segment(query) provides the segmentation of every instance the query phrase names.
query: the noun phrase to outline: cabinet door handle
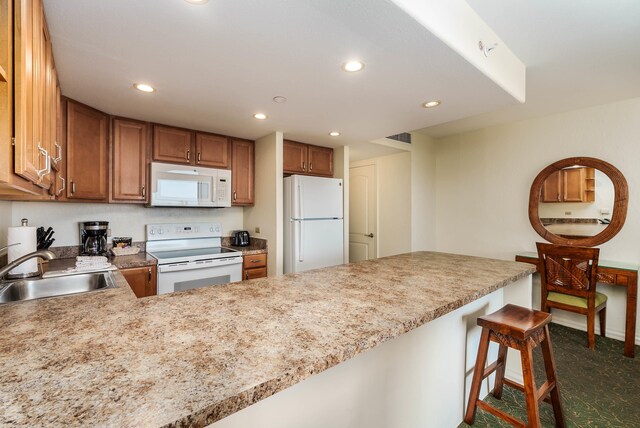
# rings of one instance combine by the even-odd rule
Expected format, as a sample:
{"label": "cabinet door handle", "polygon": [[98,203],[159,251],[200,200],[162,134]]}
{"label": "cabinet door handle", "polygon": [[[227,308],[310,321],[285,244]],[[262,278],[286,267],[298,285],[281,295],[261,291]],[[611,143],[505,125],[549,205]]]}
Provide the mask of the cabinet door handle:
{"label": "cabinet door handle", "polygon": [[41,143],[38,143],[38,147],[39,155],[44,155],[45,157],[45,168],[37,171],[37,176],[38,174],[39,179],[43,179],[45,175],[46,175],[50,174],[51,168],[51,158],[47,151],[41,147]]}
{"label": "cabinet door handle", "polygon": [[76,188],[74,179],[72,177],[71,182],[71,193],[72,195],[76,192]]}
{"label": "cabinet door handle", "polygon": [[258,263],[261,261],[257,259],[253,259],[255,260],[250,260],[251,263]]}
{"label": "cabinet door handle", "polygon": [[62,158],[62,149],[60,145],[56,142],[54,144],[56,151],[56,156],[53,160],[53,162],[57,164]]}
{"label": "cabinet door handle", "polygon": [[199,151],[197,154],[197,161],[200,162],[201,160],[201,154]]}
{"label": "cabinet door handle", "polygon": [[186,158],[189,162],[190,158],[190,150],[187,150],[186,154]]}
{"label": "cabinet door handle", "polygon": [[249,273],[247,272],[245,272],[245,279],[248,280],[249,280]]}
{"label": "cabinet door handle", "polygon": [[60,176],[59,179],[61,180],[62,184],[62,186],[57,193],[57,195],[61,195],[65,189],[66,187],[66,179],[65,181],[64,177]]}
{"label": "cabinet door handle", "polygon": [[234,201],[237,200],[237,193],[235,190],[233,193],[233,199]]}
{"label": "cabinet door handle", "polygon": [[145,198],[146,196],[146,187],[144,186],[142,186],[141,191],[142,197]]}
{"label": "cabinet door handle", "polygon": [[311,172],[313,168],[312,163],[311,161],[309,164],[309,169]]}
{"label": "cabinet door handle", "polygon": [[148,268],[148,281],[147,285],[149,286],[151,285],[152,275],[151,268]]}
{"label": "cabinet door handle", "polygon": [[306,162],[303,161],[302,166],[302,170],[305,171],[306,169]]}

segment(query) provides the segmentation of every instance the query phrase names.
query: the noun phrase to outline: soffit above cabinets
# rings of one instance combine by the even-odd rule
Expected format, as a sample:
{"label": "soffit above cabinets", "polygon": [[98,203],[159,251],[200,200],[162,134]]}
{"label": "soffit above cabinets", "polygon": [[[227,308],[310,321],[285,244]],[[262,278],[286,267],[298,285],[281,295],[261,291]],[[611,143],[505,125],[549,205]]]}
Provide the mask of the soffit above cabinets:
{"label": "soffit above cabinets", "polygon": [[[489,44],[499,40],[464,1],[364,0],[216,0],[197,6],[182,0],[43,0],[63,94],[111,114],[253,139],[281,130],[289,138],[326,146],[362,143],[408,130],[422,128],[518,104],[524,99],[524,67],[502,42],[487,58],[478,50],[476,38],[486,38]],[[366,64],[363,71],[346,74],[340,67],[349,59],[360,59]],[[144,94],[131,88],[134,82],[147,82],[156,88],[156,93]],[[420,104],[433,99],[443,100],[441,107],[424,110]],[[268,114],[268,120],[257,121],[251,116],[258,111]],[[273,103],[275,95],[287,97],[286,103]],[[334,129],[342,134],[337,139],[327,136]]]}

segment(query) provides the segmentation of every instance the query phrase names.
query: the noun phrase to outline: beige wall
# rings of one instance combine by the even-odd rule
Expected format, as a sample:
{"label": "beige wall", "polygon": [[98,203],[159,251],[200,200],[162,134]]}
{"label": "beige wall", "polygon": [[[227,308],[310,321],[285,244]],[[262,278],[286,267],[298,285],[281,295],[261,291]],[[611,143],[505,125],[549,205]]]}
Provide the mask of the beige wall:
{"label": "beige wall", "polygon": [[412,133],[411,158],[411,232],[412,238],[411,251],[430,250],[435,250],[436,246],[436,143],[430,138],[422,134]]}
{"label": "beige wall", "polygon": [[[255,205],[244,209],[244,227],[249,231],[250,235],[268,240],[269,251],[268,256],[268,276],[281,275],[283,272],[283,182],[282,147],[283,135],[279,131],[259,139],[255,143]],[[260,227],[260,233],[256,233],[256,227]]]}
{"label": "beige wall", "polygon": [[412,242],[411,237],[411,152],[406,152],[399,154],[377,158],[378,196],[378,257],[382,257],[411,251]]}
{"label": "beige wall", "polygon": [[[108,221],[112,236],[130,236],[135,241],[146,241],[145,225],[152,223],[209,222],[218,222],[222,224],[223,230],[223,235],[228,236],[235,230],[243,228],[243,210],[239,207],[215,209],[207,208],[147,208],[142,206],[127,204],[64,203],[30,202],[12,202],[11,224],[20,226],[20,219],[24,217],[29,219],[29,224],[33,226],[53,227],[55,231],[53,247],[79,245],[79,222],[96,220],[101,221]],[[0,224],[3,233],[7,230]]]}
{"label": "beige wall", "polygon": [[344,263],[349,263],[349,179],[349,146],[334,148],[334,178],[343,178],[343,223],[344,235],[343,239],[344,243],[343,250],[343,257]]}
{"label": "beige wall", "polygon": [[[7,228],[13,225],[12,222],[12,202],[6,201],[0,201],[0,248],[5,246],[7,243]],[[20,225],[19,223],[15,226]]]}
{"label": "beige wall", "polygon": [[[591,156],[610,162],[625,175],[629,185],[629,209],[626,223],[619,235],[601,246],[601,258],[640,263],[640,246],[637,241],[640,234],[640,170],[637,163],[640,158],[640,97],[624,101],[490,128],[445,138],[437,142],[437,227],[436,238],[438,250],[506,259],[512,259],[517,252],[534,250],[536,241],[542,240],[531,227],[528,218],[528,194],[532,181],[541,169],[559,159],[575,156]],[[623,330],[624,302],[624,289],[604,286],[602,290],[610,296],[608,316],[608,333],[620,337]],[[559,311],[555,319],[584,326],[584,320]]]}

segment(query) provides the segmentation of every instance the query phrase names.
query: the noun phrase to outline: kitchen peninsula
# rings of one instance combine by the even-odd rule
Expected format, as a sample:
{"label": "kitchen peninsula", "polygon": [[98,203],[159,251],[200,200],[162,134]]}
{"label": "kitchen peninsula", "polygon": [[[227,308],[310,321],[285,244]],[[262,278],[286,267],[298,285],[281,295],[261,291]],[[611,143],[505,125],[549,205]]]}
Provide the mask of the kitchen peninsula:
{"label": "kitchen peninsula", "polygon": [[[344,385],[332,378],[330,395],[341,402],[350,402],[342,393],[351,381],[341,368],[366,370],[378,350],[394,368],[411,367],[411,361],[427,352],[435,358],[416,362],[438,378],[421,378],[418,372],[405,378],[406,383],[420,387],[396,392],[395,403],[402,409],[424,399],[417,419],[428,417],[431,422],[462,420],[465,371],[471,369],[476,350],[475,319],[480,315],[497,309],[507,302],[531,297],[531,274],[536,268],[528,264],[441,253],[417,252],[306,272],[241,282],[136,300],[120,273],[116,273],[118,289],[0,306],[0,360],[4,372],[0,380],[0,426],[203,426],[219,421],[215,426],[285,426],[290,415],[303,415],[306,409],[290,408],[276,416],[279,425],[271,424],[262,413],[252,422],[247,412],[276,403],[280,396],[306,384],[312,387],[337,368]],[[382,403],[362,402],[363,409],[327,409],[319,402],[307,402],[306,426],[321,426],[330,417],[344,417],[356,425],[373,416],[373,426],[416,426],[408,414],[394,416],[392,411],[378,418]],[[356,395],[371,394],[373,382],[361,385]],[[395,346],[418,340],[410,353]],[[413,394],[421,388],[436,390],[436,395]],[[386,373],[375,371],[366,376],[372,382]],[[394,383],[376,390],[393,391]]]}

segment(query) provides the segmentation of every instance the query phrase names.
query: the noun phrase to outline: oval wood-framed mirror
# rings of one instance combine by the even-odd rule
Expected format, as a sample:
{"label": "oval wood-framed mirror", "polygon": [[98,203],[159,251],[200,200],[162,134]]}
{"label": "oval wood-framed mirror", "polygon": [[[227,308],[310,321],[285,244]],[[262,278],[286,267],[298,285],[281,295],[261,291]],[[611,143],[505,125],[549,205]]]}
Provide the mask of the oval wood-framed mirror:
{"label": "oval wood-framed mirror", "polygon": [[[529,219],[532,226],[542,238],[552,243],[563,245],[585,246],[590,247],[602,244],[613,238],[621,229],[625,223],[628,205],[628,186],[624,175],[614,166],[600,159],[587,157],[573,157],[560,160],[546,167],[536,176],[531,187],[529,199]],[[613,186],[612,217],[608,219],[610,223],[600,231],[592,236],[585,237],[554,234],[543,222],[540,215],[540,205],[543,198],[543,188],[550,185],[548,180],[556,174],[578,168],[584,168],[599,171],[608,177]],[[589,191],[596,192],[595,187]],[[559,197],[557,202],[561,202]]]}

